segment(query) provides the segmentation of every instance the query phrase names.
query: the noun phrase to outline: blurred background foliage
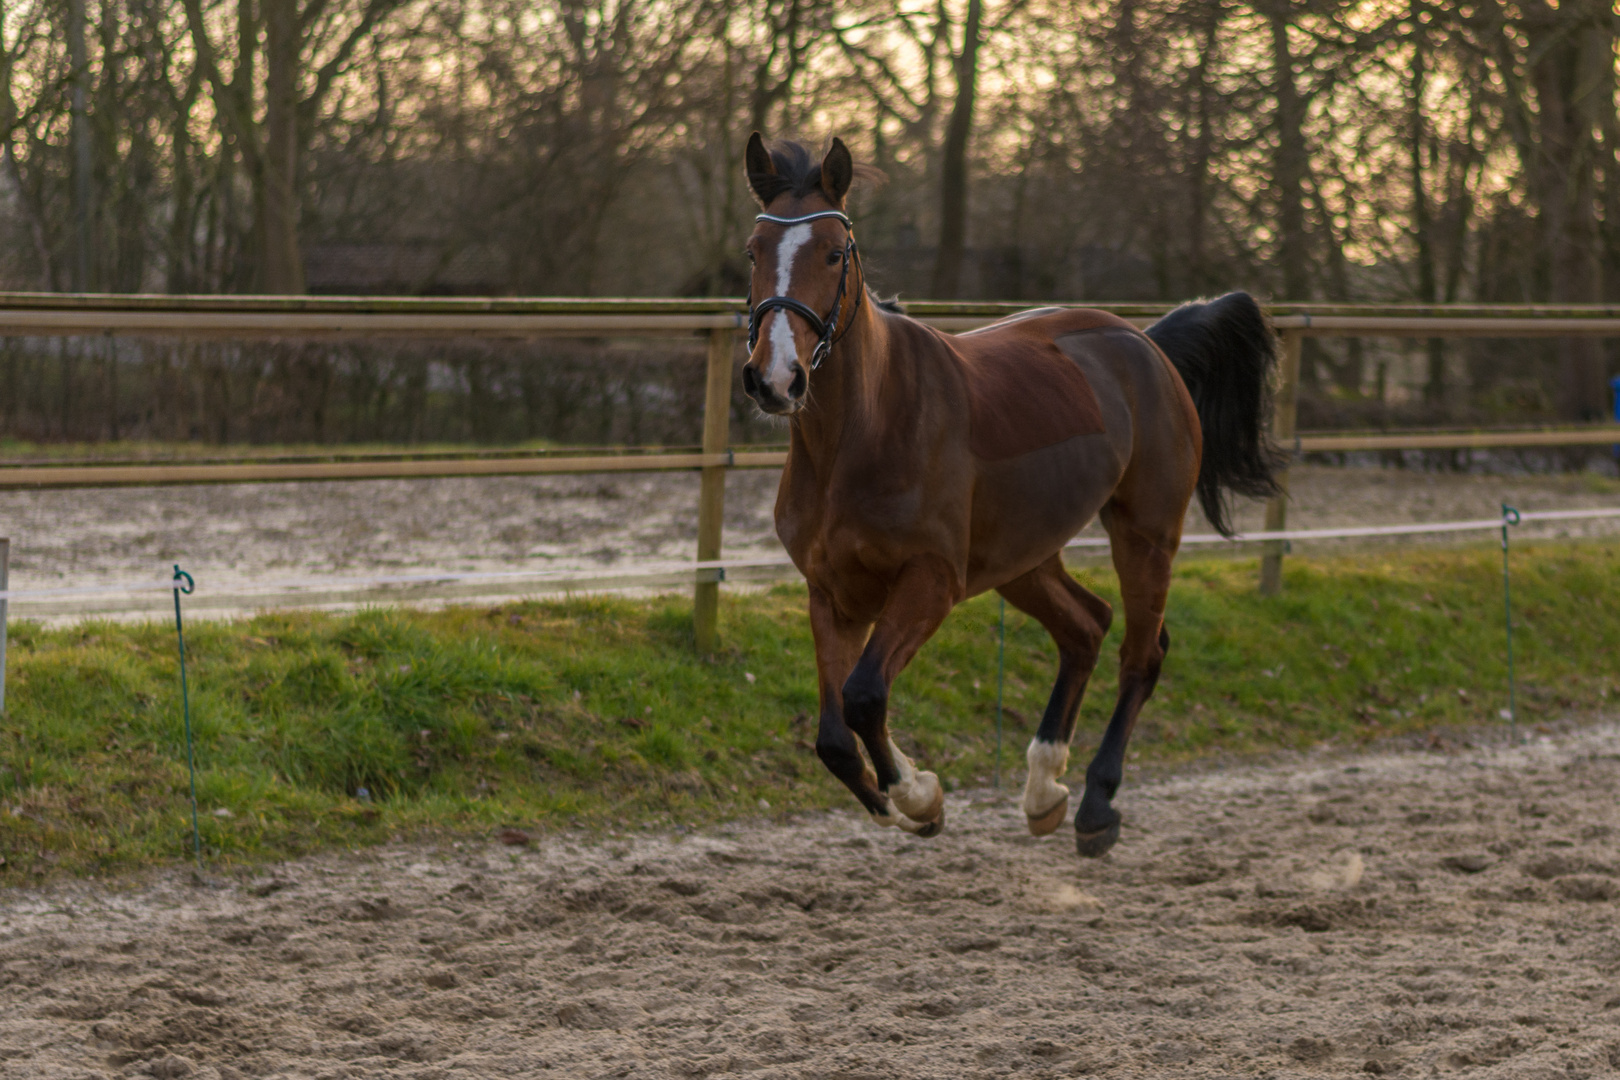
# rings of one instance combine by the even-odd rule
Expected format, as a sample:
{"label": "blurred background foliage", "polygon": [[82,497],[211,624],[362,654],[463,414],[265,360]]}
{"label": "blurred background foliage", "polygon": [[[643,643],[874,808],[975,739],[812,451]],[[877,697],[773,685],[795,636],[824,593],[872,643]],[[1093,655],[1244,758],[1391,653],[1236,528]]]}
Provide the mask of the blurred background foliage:
{"label": "blurred background foliage", "polygon": [[[9,0],[0,12],[0,289],[465,295],[740,295],[752,206],[740,179],[742,146],[752,129],[821,143],[836,133],[889,178],[858,193],[853,205],[873,285],[906,296],[1062,301],[1175,300],[1239,287],[1290,302],[1620,302],[1620,123],[1616,109],[1617,13],[1603,0],[1376,3],[1333,0],[884,0]],[[1304,372],[1307,426],[1597,418],[1620,355],[1598,341],[1395,343],[1351,340],[1311,345]],[[107,359],[83,342],[64,360],[36,342],[0,358],[0,391],[15,403],[7,434],[57,439],[48,402],[72,399],[98,363],[145,362],[129,382],[161,383],[165,363],[196,388],[226,369],[250,372],[253,401],[143,428],[141,406],[95,413],[100,437],[287,438],[362,439],[378,425],[311,423],[311,384],[394,380],[404,401],[422,357],[256,347],[187,358],[179,345]],[[477,395],[477,350],[458,350],[433,376],[467,400]],[[239,419],[282,398],[300,406],[256,427]],[[396,408],[385,426],[416,438]],[[507,428],[469,421],[472,439]],[[613,439],[631,430],[620,406]]]}

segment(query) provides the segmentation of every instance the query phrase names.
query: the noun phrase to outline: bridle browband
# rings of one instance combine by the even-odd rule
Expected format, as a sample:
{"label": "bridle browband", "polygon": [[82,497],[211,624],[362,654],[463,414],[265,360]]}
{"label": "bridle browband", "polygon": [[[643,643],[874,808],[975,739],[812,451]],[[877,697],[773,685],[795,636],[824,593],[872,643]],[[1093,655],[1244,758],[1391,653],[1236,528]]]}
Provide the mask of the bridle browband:
{"label": "bridle browband", "polygon": [[[846,227],[846,241],[839,284],[831,312],[824,318],[799,300],[786,296],[771,296],[754,305],[749,297],[748,349],[751,353],[757,343],[760,322],[766,313],[774,309],[781,309],[798,315],[806,321],[819,339],[811,360],[811,370],[817,370],[841,336],[837,334],[842,306],[846,293],[851,262],[859,268],[859,256],[850,219],[840,211],[829,210],[796,217],[784,217],[763,213],[756,216],[756,220],[791,226],[826,218],[836,218]],[[864,275],[861,275],[861,290],[856,294],[855,306],[850,318],[850,326],[858,314],[864,289]]]}

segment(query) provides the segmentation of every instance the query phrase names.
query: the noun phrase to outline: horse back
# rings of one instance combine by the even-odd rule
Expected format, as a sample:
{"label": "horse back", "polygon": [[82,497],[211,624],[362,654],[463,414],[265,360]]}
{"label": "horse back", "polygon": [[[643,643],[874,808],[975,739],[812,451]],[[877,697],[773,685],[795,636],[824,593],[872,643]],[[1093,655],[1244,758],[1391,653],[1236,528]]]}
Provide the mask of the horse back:
{"label": "horse back", "polygon": [[[1094,379],[1112,379],[1112,374],[1082,361],[1069,337],[1103,331],[1141,338],[1140,332],[1126,320],[1099,310],[1047,308],[1021,313],[976,331],[959,335],[951,342],[967,383],[970,410],[969,439],[972,453],[983,462],[1016,458],[1079,436],[1102,434],[1129,420],[1100,401]],[[1118,397],[1103,386],[1104,399]],[[1148,343],[1148,353],[1158,352]]]}

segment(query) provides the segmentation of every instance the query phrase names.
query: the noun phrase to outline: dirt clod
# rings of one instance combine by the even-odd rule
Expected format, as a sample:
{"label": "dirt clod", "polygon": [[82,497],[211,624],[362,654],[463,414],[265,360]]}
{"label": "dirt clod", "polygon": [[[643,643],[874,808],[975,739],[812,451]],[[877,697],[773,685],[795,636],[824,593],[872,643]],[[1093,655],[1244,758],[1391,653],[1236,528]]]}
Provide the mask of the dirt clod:
{"label": "dirt clod", "polygon": [[148,1071],[155,1080],[179,1080],[193,1075],[197,1071],[194,1063],[183,1056],[168,1054],[149,1063]]}
{"label": "dirt clod", "polygon": [[260,898],[267,897],[285,889],[292,887],[292,882],[279,878],[271,878],[266,880],[257,882],[249,886],[247,890],[249,895]]}
{"label": "dirt clod", "polygon": [[1334,1046],[1332,1040],[1302,1036],[1293,1041],[1289,1048],[1289,1054],[1294,1060],[1307,1063],[1315,1063],[1325,1061],[1333,1056]]}
{"label": "dirt clod", "polygon": [[388,896],[358,899],[354,903],[353,918],[359,921],[386,921],[402,917],[403,912]]}
{"label": "dirt clod", "polygon": [[1563,899],[1586,902],[1596,902],[1613,900],[1620,896],[1620,884],[1605,878],[1589,876],[1575,876],[1559,879],[1555,884],[1555,889]]}
{"label": "dirt clod", "polygon": [[1483,855],[1475,854],[1449,855],[1441,860],[1441,865],[1447,869],[1466,874],[1475,874],[1483,872],[1492,865],[1492,860]]}

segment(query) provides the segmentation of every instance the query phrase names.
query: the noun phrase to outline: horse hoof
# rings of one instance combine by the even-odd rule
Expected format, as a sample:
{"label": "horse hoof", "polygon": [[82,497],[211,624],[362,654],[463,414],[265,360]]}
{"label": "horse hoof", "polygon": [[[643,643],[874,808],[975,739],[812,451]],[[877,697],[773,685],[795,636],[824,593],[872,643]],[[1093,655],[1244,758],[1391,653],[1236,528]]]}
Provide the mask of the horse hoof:
{"label": "horse hoof", "polygon": [[943,831],[945,819],[943,806],[934,818],[926,821],[918,821],[894,810],[891,805],[891,812],[887,814],[872,814],[874,824],[884,827],[896,826],[914,836],[925,839],[935,837]]}
{"label": "horse hoof", "polygon": [[1121,825],[1121,817],[1116,813],[1112,822],[1100,830],[1092,832],[1081,832],[1077,822],[1076,834],[1077,853],[1083,858],[1098,858],[1105,854],[1112,848],[1119,838]]}
{"label": "horse hoof", "polygon": [[918,827],[913,831],[913,835],[921,839],[930,839],[937,836],[943,831],[945,820],[943,807],[938,816],[927,822],[918,823]]}
{"label": "horse hoof", "polygon": [[905,816],[917,822],[929,822],[941,817],[944,810],[944,789],[933,772],[919,772],[903,789],[899,786],[890,789],[889,793],[894,804]]}
{"label": "horse hoof", "polygon": [[1039,837],[1051,834],[1061,825],[1067,815],[1068,800],[1066,796],[1053,805],[1048,811],[1038,814],[1027,814],[1027,822],[1030,833],[1034,836]]}

